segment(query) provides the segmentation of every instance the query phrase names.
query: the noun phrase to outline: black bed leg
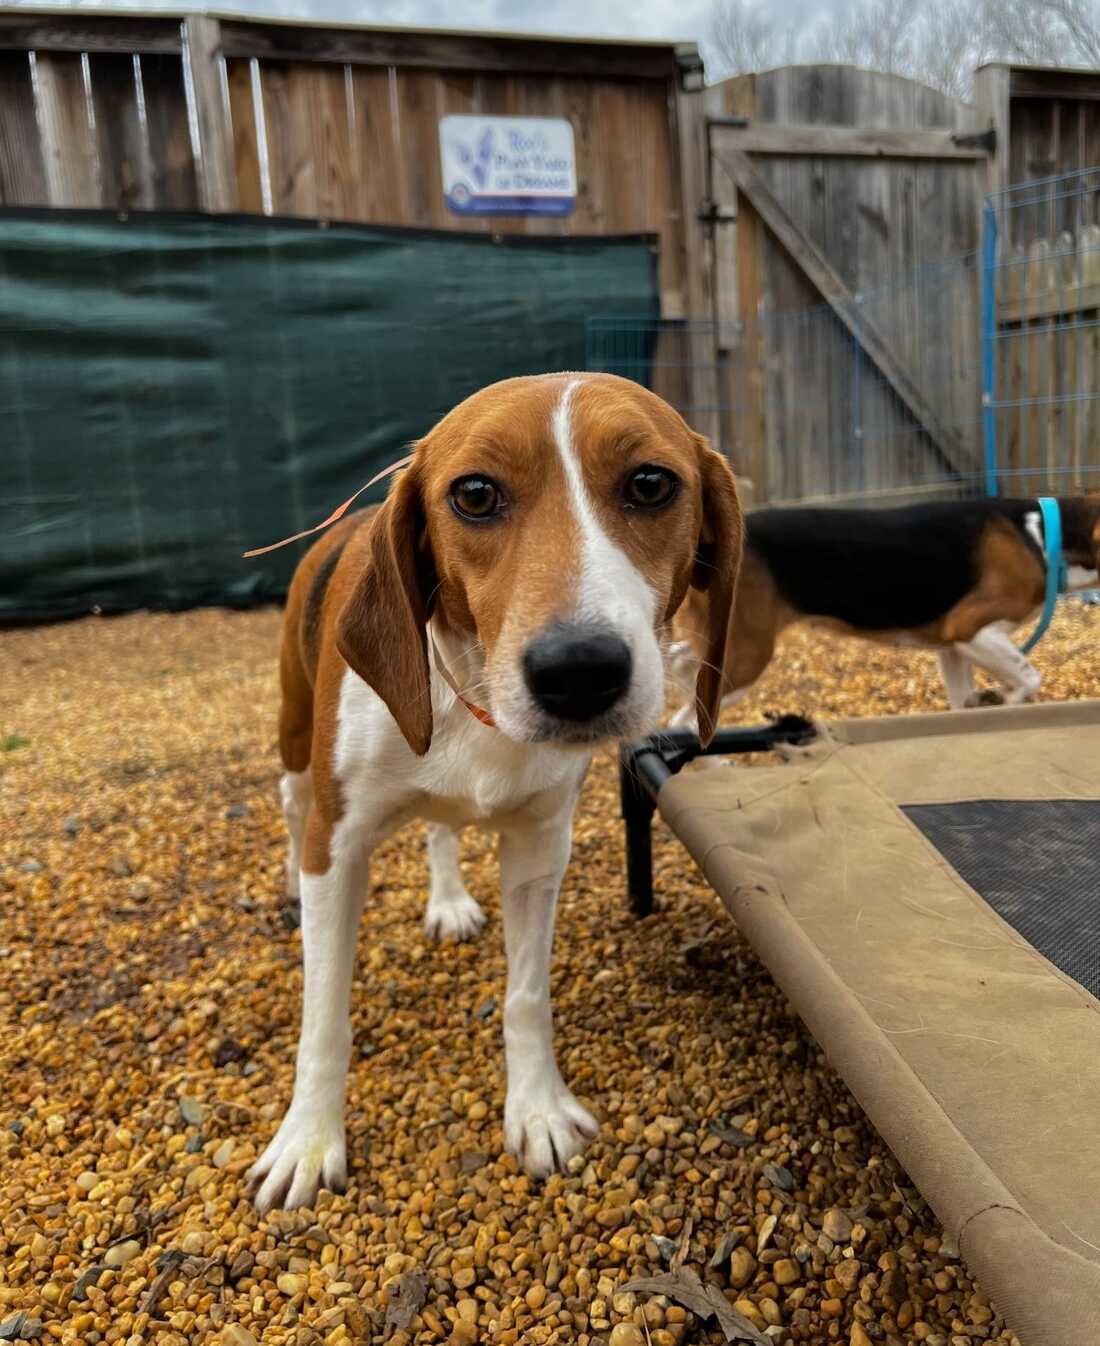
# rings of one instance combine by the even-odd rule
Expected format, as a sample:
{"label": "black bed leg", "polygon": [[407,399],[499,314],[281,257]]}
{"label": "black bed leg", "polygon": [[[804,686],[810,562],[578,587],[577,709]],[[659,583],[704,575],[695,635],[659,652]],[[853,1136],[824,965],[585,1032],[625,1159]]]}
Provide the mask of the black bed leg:
{"label": "black bed leg", "polygon": [[647,916],[653,912],[652,851],[651,825],[656,803],[639,780],[633,761],[633,753],[626,744],[620,751],[620,782],[621,804],[626,836],[628,890],[633,913],[640,918]]}

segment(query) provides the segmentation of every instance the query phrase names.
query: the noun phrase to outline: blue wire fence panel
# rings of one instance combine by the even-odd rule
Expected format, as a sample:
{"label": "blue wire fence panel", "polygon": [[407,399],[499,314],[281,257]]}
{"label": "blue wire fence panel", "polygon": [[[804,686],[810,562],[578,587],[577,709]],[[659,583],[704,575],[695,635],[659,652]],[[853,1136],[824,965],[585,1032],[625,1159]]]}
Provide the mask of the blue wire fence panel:
{"label": "blue wire fence panel", "polygon": [[984,218],[985,300],[988,311],[983,328],[985,364],[985,452],[990,488],[1002,494],[1071,494],[1100,489],[1100,167],[1017,184],[988,198]]}
{"label": "blue wire fence panel", "polygon": [[587,322],[587,367],[631,377],[662,394],[729,456],[762,504],[806,501],[887,503],[931,496],[1072,494],[1100,489],[1100,168],[1016,185],[989,200],[985,209],[982,250],[884,278],[882,286],[855,294],[855,321],[845,321],[827,304],[762,313],[750,322],[596,317]]}

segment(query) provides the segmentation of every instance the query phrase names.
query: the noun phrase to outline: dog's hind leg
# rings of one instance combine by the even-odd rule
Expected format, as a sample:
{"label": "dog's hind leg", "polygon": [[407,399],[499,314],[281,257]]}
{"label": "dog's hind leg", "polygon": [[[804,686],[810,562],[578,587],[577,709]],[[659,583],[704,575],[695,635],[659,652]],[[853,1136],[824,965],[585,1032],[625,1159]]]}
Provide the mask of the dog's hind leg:
{"label": "dog's hind leg", "polygon": [[301,1028],[292,1101],[275,1136],[249,1172],[249,1185],[260,1184],[255,1200],[261,1213],[281,1204],[287,1209],[313,1205],[320,1186],[341,1191],[346,1183],[345,1096],[352,1041],[350,996],[359,922],[367,886],[367,855],[336,827],[327,838],[315,804],[308,817],[301,884],[301,931],[304,967]]}
{"label": "dog's hind leg", "polygon": [[426,827],[428,856],[431,874],[430,894],[425,916],[425,931],[430,938],[439,941],[450,939],[461,941],[474,937],[484,925],[485,917],[481,907],[465,888],[459,864],[459,840],[456,832],[442,824],[428,823]]}
{"label": "dog's hind leg", "polygon": [[1009,705],[1034,700],[1041,686],[1041,675],[1016,646],[1005,629],[999,623],[985,626],[968,642],[957,647],[975,663],[997,678],[1006,688],[1005,700]]}
{"label": "dog's hind leg", "polygon": [[280,781],[280,792],[284,817],[288,829],[289,841],[286,869],[286,886],[288,896],[295,900],[300,899],[300,879],[301,859],[306,823],[313,798],[312,772],[307,768],[302,772],[286,771]]}
{"label": "dog's hind leg", "polygon": [[942,648],[937,652],[942,676],[951,710],[963,709],[968,703],[974,692],[973,663],[960,648],[952,646]]}
{"label": "dog's hind leg", "polygon": [[303,663],[297,635],[297,624],[289,608],[283,627],[280,655],[280,677],[279,746],[285,773],[280,782],[280,794],[289,840],[286,868],[286,888],[288,896],[296,901],[300,895],[300,871],[306,824],[314,794],[311,761],[313,742],[313,689]]}

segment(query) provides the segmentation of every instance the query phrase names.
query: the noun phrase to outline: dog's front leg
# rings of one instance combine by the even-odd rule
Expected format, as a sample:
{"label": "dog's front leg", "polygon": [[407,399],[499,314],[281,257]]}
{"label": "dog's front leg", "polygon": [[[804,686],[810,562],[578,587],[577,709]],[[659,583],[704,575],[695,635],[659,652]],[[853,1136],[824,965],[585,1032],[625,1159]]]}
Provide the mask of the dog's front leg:
{"label": "dog's front leg", "polygon": [[554,1054],[549,979],[556,906],[560,886],[570,855],[573,800],[551,821],[509,827],[501,833],[500,846],[503,915],[507,964],[507,986],[503,1018],[507,1076],[504,1136],[506,1149],[534,1176],[544,1176],[567,1162],[598,1131],[598,1124],[573,1096],[560,1074]]}
{"label": "dog's front leg", "polygon": [[351,1044],[350,995],[358,928],[368,881],[366,857],[334,856],[325,874],[301,873],[301,928],[304,968],[302,1021],[292,1102],[273,1140],[249,1172],[250,1184],[260,1183],[255,1202],[261,1213],[281,1204],[287,1209],[312,1205],[321,1186],[342,1191],[347,1177],[344,1107]]}

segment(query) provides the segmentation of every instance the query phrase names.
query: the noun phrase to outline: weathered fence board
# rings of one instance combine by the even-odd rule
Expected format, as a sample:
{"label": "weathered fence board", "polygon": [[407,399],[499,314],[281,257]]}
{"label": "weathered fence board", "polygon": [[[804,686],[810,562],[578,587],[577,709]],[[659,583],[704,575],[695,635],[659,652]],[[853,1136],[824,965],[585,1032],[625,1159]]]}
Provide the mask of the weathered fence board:
{"label": "weathered fence board", "polygon": [[36,122],[30,60],[27,52],[0,50],[0,204],[45,204],[48,196],[38,128]]}
{"label": "weathered fence board", "polygon": [[200,202],[185,90],[182,57],[171,54],[141,54],[138,60],[148,132],[155,209],[186,210],[196,208]]}
{"label": "weathered fence board", "polygon": [[723,128],[726,143],[747,153],[762,153],[785,156],[883,157],[888,159],[985,160],[986,150],[970,145],[956,143],[955,132],[916,130],[881,130],[858,127],[758,123],[739,127]]}
{"label": "weathered fence board", "polygon": [[[925,274],[929,266],[976,250],[985,177],[984,151],[965,141],[979,126],[976,110],[906,79],[836,65],[793,67],[737,78],[708,92],[708,109],[716,118],[745,118],[747,125],[712,125],[715,199],[736,216],[736,225],[715,224],[715,251],[726,259],[714,282],[724,313],[732,293],[740,320],[739,337],[720,340],[729,376],[723,398],[745,414],[724,414],[736,463],[756,483],[761,500],[846,496],[944,476],[945,464],[966,475],[977,466],[979,417],[977,269],[956,267],[948,280]],[[734,228],[737,242],[718,244],[717,233]],[[722,185],[726,169],[733,170],[735,193]]]}
{"label": "weathered fence board", "polygon": [[123,53],[101,53],[89,56],[89,80],[100,174],[99,191],[102,202],[124,210],[137,208],[151,209],[156,205],[147,123],[139,114],[134,56]]}
{"label": "weathered fence board", "polygon": [[94,137],[85,81],[84,56],[67,53],[39,53],[35,62],[35,81],[49,204],[58,207],[87,207],[101,204],[98,152]]}

